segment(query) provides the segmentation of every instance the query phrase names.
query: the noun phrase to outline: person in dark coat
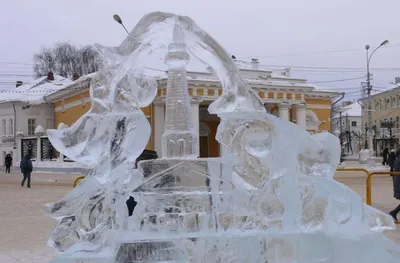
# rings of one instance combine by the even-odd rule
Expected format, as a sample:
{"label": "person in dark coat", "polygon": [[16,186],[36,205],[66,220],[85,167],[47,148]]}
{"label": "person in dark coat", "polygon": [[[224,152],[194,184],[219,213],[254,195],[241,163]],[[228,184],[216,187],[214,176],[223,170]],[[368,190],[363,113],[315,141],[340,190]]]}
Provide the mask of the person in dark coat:
{"label": "person in dark coat", "polygon": [[13,160],[10,154],[7,154],[5,158],[5,161],[6,173],[10,173],[10,169],[12,165],[12,160]]}
{"label": "person in dark coat", "polygon": [[390,164],[388,162],[389,149],[388,148],[384,148],[382,155],[383,159],[382,165],[386,165]]}
{"label": "person in dark coat", "polygon": [[[394,194],[394,198],[400,200],[400,176],[398,175],[394,175],[393,177],[392,175],[393,181],[393,186]],[[396,158],[394,162],[393,169],[396,172],[400,172],[400,149],[398,149],[396,153]],[[389,213],[397,222],[397,215],[400,211],[400,203],[395,209],[389,212]]]}
{"label": "person in dark coat", "polygon": [[396,154],[394,149],[393,148],[389,154],[388,162],[390,167],[390,172],[393,172],[393,168],[394,162],[396,158]]}
{"label": "person in dark coat", "polygon": [[31,184],[31,174],[33,170],[33,167],[30,155],[25,155],[23,159],[21,160],[20,165],[21,171],[23,175],[23,179],[21,183],[22,188],[23,187],[26,180],[27,180],[27,187],[30,188],[31,188],[30,182]]}

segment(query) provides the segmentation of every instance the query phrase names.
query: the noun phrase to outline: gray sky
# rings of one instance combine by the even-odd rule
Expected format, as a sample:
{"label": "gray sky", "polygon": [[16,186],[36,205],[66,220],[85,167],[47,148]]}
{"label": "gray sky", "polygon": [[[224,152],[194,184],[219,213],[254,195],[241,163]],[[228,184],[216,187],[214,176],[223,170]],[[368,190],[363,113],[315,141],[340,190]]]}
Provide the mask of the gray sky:
{"label": "gray sky", "polygon": [[[350,81],[315,83],[323,88],[334,88],[351,92],[357,91],[365,74],[365,45],[377,46],[387,38],[391,43],[377,52],[371,62],[371,68],[384,68],[384,70],[373,70],[374,78],[373,85],[378,88],[384,88],[400,74],[400,0],[301,0],[274,1],[266,0],[191,0],[148,0],[144,1],[120,0],[35,0],[14,0],[2,2],[0,10],[0,88],[13,87],[16,80],[27,80],[32,73],[31,66],[33,56],[43,45],[48,46],[60,41],[66,41],[78,45],[97,43],[113,46],[119,45],[126,35],[122,28],[111,18],[116,12],[120,15],[129,32],[144,14],[154,11],[165,11],[190,16],[206,31],[221,43],[230,52],[240,59],[249,60],[253,57],[258,58],[261,64],[274,68],[278,65],[293,66],[291,75],[308,78],[310,82],[316,82],[356,78],[361,78]],[[320,67],[326,67],[331,69],[321,71]],[[5,62],[18,63],[22,64],[10,64]],[[343,70],[337,68],[352,68]]]}

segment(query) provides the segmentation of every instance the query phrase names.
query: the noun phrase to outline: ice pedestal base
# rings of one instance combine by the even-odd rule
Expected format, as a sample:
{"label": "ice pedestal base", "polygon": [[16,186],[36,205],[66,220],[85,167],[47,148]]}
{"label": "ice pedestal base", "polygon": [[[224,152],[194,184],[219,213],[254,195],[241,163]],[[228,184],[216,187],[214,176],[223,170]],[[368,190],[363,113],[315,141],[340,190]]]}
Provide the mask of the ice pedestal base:
{"label": "ice pedestal base", "polygon": [[64,253],[54,258],[50,263],[114,263],[115,261],[115,257],[114,253],[110,250],[108,249],[103,250],[105,251],[89,252],[78,252]]}
{"label": "ice pedestal base", "polygon": [[[175,235],[163,236],[151,235],[144,239],[139,239],[127,243],[127,239],[136,237],[134,235],[128,234],[121,237],[119,248],[112,257],[99,254],[82,253],[60,260],[53,259],[52,263],[181,263],[215,263],[219,262],[240,263],[334,263],[384,262],[393,263],[398,263],[399,252],[392,241],[379,234],[373,234],[366,236],[361,240],[350,239],[343,237],[336,237],[327,236],[323,233],[283,233],[267,235],[263,235],[259,232],[229,232],[211,235],[179,237]],[[390,254],[375,248],[383,244],[390,250]],[[354,251],[363,251],[363,253],[351,253]]]}

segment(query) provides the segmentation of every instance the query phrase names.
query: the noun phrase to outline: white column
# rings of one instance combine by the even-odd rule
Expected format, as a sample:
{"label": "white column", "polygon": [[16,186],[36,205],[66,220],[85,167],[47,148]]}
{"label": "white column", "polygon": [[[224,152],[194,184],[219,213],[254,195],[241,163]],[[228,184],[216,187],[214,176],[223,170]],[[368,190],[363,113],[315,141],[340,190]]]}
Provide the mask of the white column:
{"label": "white column", "polygon": [[297,104],[296,107],[296,123],[301,126],[305,129],[306,129],[306,105],[304,104]]}
{"label": "white column", "polygon": [[12,166],[17,166],[19,165],[18,156],[17,158],[18,154],[18,149],[16,148],[17,149],[13,149],[12,154],[13,161]]}
{"label": "white column", "polygon": [[198,143],[198,147],[200,153],[200,149],[199,140],[200,142],[199,133],[199,121],[200,123],[199,114],[199,105],[201,102],[201,100],[197,99],[191,99],[191,107],[192,113],[193,119],[192,117],[194,128],[195,129],[198,139],[199,137]]}
{"label": "white column", "polygon": [[59,157],[58,162],[63,163],[64,161],[64,153],[63,155],[60,151],[59,153]]}
{"label": "white column", "polygon": [[19,166],[20,160],[21,162],[22,148],[22,138],[23,134],[22,130],[18,130],[16,134],[16,147],[17,147],[16,151],[16,155],[14,157],[13,155],[14,164],[15,166]]}
{"label": "white column", "polygon": [[219,144],[219,156],[222,157],[226,155],[227,153],[227,147],[223,146],[225,145]]}
{"label": "white column", "polygon": [[37,148],[36,159],[36,163],[41,162],[41,147],[42,149],[41,140],[41,136],[37,136]]}
{"label": "white column", "polygon": [[199,135],[199,105],[201,101],[201,100],[192,99],[191,101],[191,105],[193,120],[194,128],[197,134],[198,137]]}
{"label": "white column", "polygon": [[286,121],[289,121],[289,109],[290,105],[287,103],[282,103],[280,104],[279,105],[279,110],[278,108],[279,114],[279,118]]}
{"label": "white column", "polygon": [[163,100],[158,102],[154,102],[154,115],[153,113],[154,121],[154,149],[158,154],[160,158],[162,154],[162,136],[164,132],[165,120],[165,113],[164,104]]}

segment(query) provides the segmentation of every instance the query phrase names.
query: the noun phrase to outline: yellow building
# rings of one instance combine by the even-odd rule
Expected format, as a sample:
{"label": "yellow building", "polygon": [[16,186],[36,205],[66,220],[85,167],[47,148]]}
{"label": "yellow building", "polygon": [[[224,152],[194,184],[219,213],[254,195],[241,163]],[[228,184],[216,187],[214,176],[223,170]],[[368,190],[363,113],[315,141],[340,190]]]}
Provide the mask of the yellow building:
{"label": "yellow building", "polygon": [[[286,69],[282,74],[258,68],[257,63],[252,63],[252,69],[240,69],[242,75],[246,81],[258,94],[264,103],[268,112],[277,116],[282,119],[294,122],[302,126],[312,133],[330,130],[331,99],[339,93],[319,90],[309,84],[303,79],[290,78],[290,70]],[[219,81],[211,71],[209,72],[188,72],[188,83],[194,120],[200,139],[200,157],[219,157],[223,152],[215,138],[219,118],[215,115],[210,115],[207,110],[208,105],[214,101],[222,92]],[[55,127],[62,123],[70,126],[90,109],[89,85],[93,74],[91,74],[80,78],[63,89],[45,97],[46,101],[54,104],[55,112]],[[146,149],[154,149],[161,155],[161,138],[164,129],[165,111],[165,102],[167,78],[165,77],[158,80],[159,86],[157,96],[151,105],[142,109],[152,126],[152,134]]]}

